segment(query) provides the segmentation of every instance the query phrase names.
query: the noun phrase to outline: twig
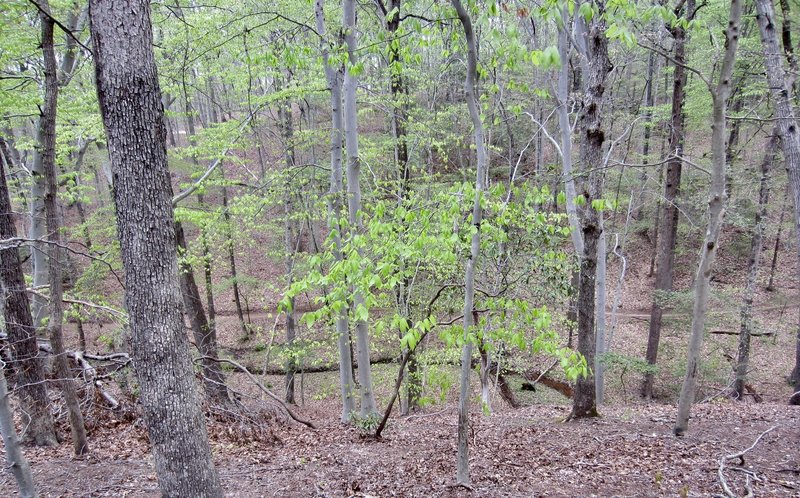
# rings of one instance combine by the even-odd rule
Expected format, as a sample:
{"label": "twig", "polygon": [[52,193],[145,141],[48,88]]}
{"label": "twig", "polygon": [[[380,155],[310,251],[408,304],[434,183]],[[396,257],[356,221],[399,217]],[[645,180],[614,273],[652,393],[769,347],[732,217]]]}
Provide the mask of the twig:
{"label": "twig", "polygon": [[[740,465],[744,465],[744,455],[756,447],[756,446],[764,436],[777,428],[779,426],[773,426],[760,434],[756,439],[751,446],[739,452],[721,457],[719,462],[718,473],[718,477],[725,496],[732,498],[736,498],[737,496],[730,488],[724,474],[725,469],[725,465],[728,460],[732,460],[738,458],[740,459]],[[746,482],[745,487],[747,491],[747,497],[753,496],[753,492],[751,486],[751,476],[755,473],[746,472]]]}
{"label": "twig", "polygon": [[311,422],[301,419],[295,415],[285,402],[284,402],[261,383],[256,378],[247,368],[237,362],[236,361],[224,358],[216,358],[208,356],[203,356],[197,359],[199,360],[208,359],[220,363],[226,363],[235,367],[240,371],[248,376],[248,377],[260,390],[274,401],[280,405],[293,420],[306,426],[316,430],[316,426]]}

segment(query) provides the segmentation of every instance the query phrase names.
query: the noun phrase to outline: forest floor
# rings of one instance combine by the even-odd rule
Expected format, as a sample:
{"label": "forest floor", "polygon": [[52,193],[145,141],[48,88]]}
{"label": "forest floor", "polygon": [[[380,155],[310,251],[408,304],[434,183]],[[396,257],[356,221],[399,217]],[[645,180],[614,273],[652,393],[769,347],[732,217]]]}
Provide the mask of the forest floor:
{"label": "forest floor", "polygon": [[[332,399],[302,412],[318,424],[318,429],[270,424],[267,432],[243,436],[235,427],[216,421],[210,429],[215,460],[224,489],[231,497],[290,496],[709,496],[721,492],[719,476],[720,459],[750,447],[762,433],[772,428],[744,458],[727,461],[725,475],[732,490],[742,496],[748,475],[752,475],[754,496],[800,496],[800,408],[774,403],[738,403],[727,400],[695,406],[689,434],[679,439],[671,435],[675,406],[658,404],[602,408],[602,417],[591,421],[563,422],[569,408],[564,405],[536,405],[515,410],[503,409],[489,417],[473,413],[471,439],[472,490],[454,487],[456,416],[454,404],[412,417],[394,419],[380,442],[361,434],[358,429],[341,426],[334,416],[339,408]],[[134,423],[116,424],[111,419],[91,432],[92,454],[84,459],[72,458],[69,443],[54,449],[27,449],[42,496],[158,496],[157,484],[143,429]],[[9,474],[0,475],[0,489],[15,489]]]}
{"label": "forest floor", "polygon": [[[447,358],[438,366],[440,391],[424,409],[408,417],[399,417],[396,409],[382,440],[375,440],[356,427],[341,425],[336,372],[305,374],[298,389],[298,415],[315,423],[316,430],[288,422],[279,409],[260,398],[257,389],[240,373],[228,372],[229,385],[250,401],[252,425],[209,414],[209,430],[215,461],[223,487],[230,497],[455,496],[710,496],[721,493],[720,460],[758,443],[740,459],[727,460],[723,474],[736,496],[744,496],[748,477],[755,496],[800,496],[800,407],[786,405],[790,392],[785,380],[793,362],[798,303],[794,248],[784,248],[780,256],[776,291],[759,291],[755,300],[756,331],[769,334],[754,339],[749,380],[763,401],[757,404],[750,395],[743,403],[725,397],[736,347],[739,313],[739,283],[744,280],[742,255],[721,250],[710,308],[708,330],[705,342],[699,391],[688,434],[680,439],[672,435],[676,399],[685,367],[690,294],[679,295],[670,305],[661,342],[655,402],[643,403],[636,394],[641,377],[635,362],[610,365],[606,377],[607,401],[596,420],[565,422],[571,401],[544,387],[533,393],[519,390],[521,378],[509,378],[523,407],[514,410],[495,397],[492,416],[485,416],[476,402],[472,404],[470,460],[472,488],[455,487],[456,397],[456,369]],[[69,440],[52,449],[25,448],[42,497],[160,496],[145,431],[134,412],[111,412],[97,403],[87,413],[91,454],[83,459],[72,458]],[[624,292],[619,304],[613,350],[624,359],[643,359],[653,281],[646,274],[647,253],[631,254]],[[218,326],[223,355],[251,367],[263,366],[273,345],[272,363],[278,365],[281,325],[271,312],[251,314],[256,334],[245,342],[227,296],[223,297]],[[379,405],[384,408],[398,367],[391,363],[372,366]],[[108,325],[85,324],[90,351],[103,351],[115,335]],[[691,258],[678,259],[677,290],[689,289],[693,270]],[[0,498],[17,488],[9,472],[0,472]],[[609,305],[612,301],[619,268],[612,262],[609,271]],[[375,354],[392,354],[393,337],[375,343]],[[277,376],[258,376],[262,383],[278,391],[284,379]],[[330,345],[322,344],[317,361],[331,363]],[[61,434],[69,433],[62,413],[60,417]],[[549,358],[531,366],[544,370]],[[479,383],[475,375],[472,384],[476,399]],[[274,345],[268,331],[279,331]]]}

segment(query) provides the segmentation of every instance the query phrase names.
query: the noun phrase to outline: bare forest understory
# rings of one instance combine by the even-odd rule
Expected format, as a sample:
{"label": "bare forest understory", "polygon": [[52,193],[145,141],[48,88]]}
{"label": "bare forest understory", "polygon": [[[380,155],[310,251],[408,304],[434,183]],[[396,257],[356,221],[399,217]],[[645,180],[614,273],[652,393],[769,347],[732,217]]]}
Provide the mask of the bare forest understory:
{"label": "bare forest understory", "polygon": [[[571,400],[541,385],[535,392],[521,390],[522,379],[513,375],[509,381],[522,408],[512,409],[494,392],[493,415],[484,417],[476,403],[480,381],[474,375],[470,463],[473,473],[471,489],[454,486],[458,367],[446,363],[441,368],[452,377],[440,399],[408,417],[393,415],[381,441],[368,436],[366,429],[341,425],[336,372],[305,373],[297,384],[298,416],[314,422],[316,430],[292,422],[241,373],[228,372],[228,381],[248,409],[235,417],[216,408],[206,411],[215,463],[227,496],[710,496],[721,492],[720,468],[729,488],[743,497],[749,485],[757,496],[799,496],[800,488],[800,407],[787,405],[786,373],[792,368],[790,354],[797,303],[795,283],[786,279],[772,292],[762,292],[755,302],[760,329],[772,333],[755,339],[750,384],[755,394],[740,403],[724,396],[730,377],[730,355],[735,354],[736,336],[721,333],[735,314],[724,302],[726,285],[721,285],[704,351],[703,375],[689,433],[680,439],[672,435],[685,350],[687,324],[679,308],[665,315],[668,323],[656,389],[658,399],[649,403],[639,400],[640,373],[623,367],[609,369],[607,398],[599,419],[565,423]],[[55,449],[25,448],[42,496],[159,496],[159,491],[145,429],[123,394],[123,409],[108,410],[98,396],[87,411],[91,453],[85,458],[73,458],[68,439]],[[614,349],[621,354],[641,357],[646,343],[646,302],[650,281],[636,264],[630,271],[619,315],[620,322]],[[218,323],[223,354],[256,371],[264,367],[265,349],[280,347],[280,338],[269,344],[269,331],[277,322],[272,314],[250,314],[262,333],[244,341],[235,316],[224,309]],[[379,407],[384,408],[398,365],[389,362],[373,365]],[[91,350],[104,348],[98,338],[109,331],[95,324],[85,326]],[[282,392],[283,376],[256,376],[276,393]],[[736,280],[736,262],[723,252],[721,267],[729,263],[731,281]],[[10,473],[0,476],[0,489],[15,489]],[[60,434],[69,434],[65,414],[60,415]],[[791,268],[792,248],[786,247],[784,263]],[[687,275],[679,275],[677,287],[689,286]],[[742,458],[721,459],[750,448]],[[382,357],[380,344],[373,356]]]}

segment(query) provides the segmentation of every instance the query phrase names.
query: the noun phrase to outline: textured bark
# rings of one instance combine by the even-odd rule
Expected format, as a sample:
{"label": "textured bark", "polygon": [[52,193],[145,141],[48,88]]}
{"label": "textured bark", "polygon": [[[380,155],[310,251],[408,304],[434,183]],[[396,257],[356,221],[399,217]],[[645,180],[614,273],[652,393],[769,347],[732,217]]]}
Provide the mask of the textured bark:
{"label": "textured bark", "polygon": [[673,431],[675,435],[683,435],[687,430],[691,407],[694,401],[705,323],[710,287],[711,274],[718,246],[719,235],[721,231],[726,197],[725,188],[726,154],[726,113],[728,100],[731,92],[731,77],[735,63],[739,36],[739,27],[742,14],[742,0],[731,0],[729,20],[726,32],[725,51],[716,88],[711,89],[713,106],[712,115],[713,122],[711,143],[712,161],[711,183],[709,195],[707,229],[699,260],[694,286],[694,300],[690,341],[687,356],[687,369],[679,399],[677,420]]}
{"label": "textured bark", "polygon": [[[61,259],[61,231],[57,201],[57,175],[55,162],[56,142],[56,116],[58,89],[55,54],[53,40],[54,24],[49,14],[41,13],[40,18],[42,29],[42,47],[44,64],[45,98],[42,115],[39,120],[39,157],[44,177],[45,190],[43,200],[45,211],[48,244],[46,245],[48,277],[50,290],[49,303],[49,319],[47,328],[50,343],[53,350],[54,369],[58,385],[63,393],[69,416],[74,455],[83,455],[89,451],[85,426],[78,399],[77,392],[64,350],[62,329],[63,319],[63,279]],[[43,0],[40,4],[43,10],[49,12],[48,0]]]}
{"label": "textured bark", "polygon": [[[343,188],[342,155],[344,130],[342,108],[342,82],[341,73],[330,64],[328,43],[325,38],[324,0],[315,0],[315,15],[317,31],[321,37],[321,49],[326,77],[331,93],[331,110],[332,116],[331,139],[331,170],[328,206],[330,214],[328,220],[330,231],[333,237],[333,252],[337,262],[342,260],[341,226],[339,222],[343,214],[343,204],[342,200]],[[349,421],[354,410],[352,360],[350,352],[349,322],[347,309],[343,309],[336,318],[336,333],[339,358],[340,387],[343,404],[341,418],[343,422]]]}
{"label": "textured bark", "polygon": [[463,335],[463,342],[461,358],[458,421],[457,460],[457,483],[464,485],[470,484],[469,458],[469,389],[473,340],[471,336],[472,329],[476,324],[476,317],[474,313],[474,285],[476,264],[480,254],[480,241],[483,212],[481,202],[485,185],[488,157],[477,94],[477,44],[471,18],[459,0],[450,0],[462,25],[467,47],[467,63],[465,83],[465,94],[474,134],[474,144],[476,148],[476,174],[475,193],[471,221],[472,233],[469,259],[466,263],[465,278],[465,293]]}
{"label": "textured bark", "polygon": [[[673,282],[673,272],[679,213],[677,203],[680,190],[684,136],[684,113],[685,89],[687,82],[687,73],[685,68],[687,33],[681,26],[677,25],[670,29],[674,42],[674,55],[675,64],[673,76],[672,105],[670,128],[669,150],[674,152],[675,157],[667,163],[664,187],[664,197],[657,249],[655,292],[651,309],[646,356],[646,361],[651,365],[656,365],[664,310],[659,300],[658,293],[672,292]],[[654,373],[646,373],[641,393],[644,398],[653,398]],[[694,0],[687,0],[686,7],[687,18],[694,18]]]}
{"label": "textured bark", "polygon": [[167,168],[166,135],[160,89],[152,48],[152,32],[148,2],[144,0],[120,3],[109,0],[91,0],[91,35],[93,43],[98,96],[110,152],[121,255],[126,275],[126,303],[129,313],[132,358],[140,387],[144,421],[147,426],[159,483],[163,496],[222,497],[222,491],[214,468],[194,377],[188,342],[184,329],[176,253],[171,181]]}
{"label": "textured bark", "polygon": [[[20,407],[30,418],[25,436],[26,440],[40,446],[54,446],[58,443],[51,415],[41,359],[39,358],[35,326],[34,328],[23,274],[17,248],[0,249],[0,282],[4,306],[3,310],[7,333],[9,338],[14,383],[19,396]],[[17,235],[6,177],[2,162],[0,162],[0,238],[4,239],[15,238]]]}
{"label": "textured bark", "polygon": [[2,436],[8,469],[13,473],[18,486],[19,496],[23,498],[32,498],[38,496],[33,480],[30,467],[21,450],[14,423],[14,419],[9,400],[9,393],[4,371],[5,365],[0,360],[0,432]]}
{"label": "textured bark", "polygon": [[[599,241],[603,234],[601,214],[593,205],[594,201],[602,198],[603,184],[603,172],[599,168],[603,163],[603,144],[605,140],[601,109],[607,76],[612,68],[608,55],[608,43],[605,34],[606,26],[603,16],[606,5],[602,2],[594,2],[599,11],[593,18],[586,32],[586,51],[587,66],[584,76],[587,80],[579,120],[581,132],[580,159],[586,170],[587,181],[583,194],[585,200],[581,221],[581,229],[584,246],[580,258],[580,267],[578,289],[578,318],[577,322],[578,350],[585,358],[589,369],[595,366],[596,337],[595,320],[595,300],[597,264]],[[597,416],[595,379],[591,370],[587,375],[579,378],[576,383],[572,411],[569,418],[574,419]]]}
{"label": "textured bark", "polygon": [[[208,401],[223,406],[229,402],[229,395],[220,363],[216,361],[219,357],[218,350],[216,332],[207,319],[192,267],[184,258],[179,258],[180,285],[185,311],[188,316],[196,347],[202,357],[201,361],[205,393]],[[186,253],[188,247],[181,222],[175,222],[176,242],[179,256]]]}
{"label": "textured bark", "polygon": [[[348,219],[351,233],[355,234],[362,229],[361,217],[360,162],[359,155],[356,94],[358,79],[352,72],[350,68],[357,63],[356,16],[356,0],[343,0],[343,19],[344,39],[349,57],[345,66],[343,89],[344,96],[343,107],[345,142],[347,162],[346,176],[347,182]],[[362,417],[374,415],[377,411],[369,362],[370,349],[368,323],[364,320],[357,320],[355,326],[358,363],[364,366],[358,369],[358,377],[361,394],[361,403],[360,412]],[[365,306],[364,296],[360,292],[356,292],[353,299],[353,310],[356,311]]]}
{"label": "textured bark", "polygon": [[[784,67],[784,58],[779,46],[776,30],[774,8],[771,0],[756,0],[757,17],[764,54],[764,64],[766,71],[768,85],[775,103],[776,126],[780,137],[787,172],[794,203],[794,220],[796,236],[800,245],[800,135],[797,128],[797,122],[792,105],[791,96],[791,88]],[[794,392],[800,391],[800,326],[798,326],[795,358],[795,365],[790,378],[794,386]],[[797,253],[800,257],[800,248]]]}
{"label": "textured bark", "polygon": [[734,391],[736,398],[740,400],[744,400],[746,378],[749,364],[750,342],[752,331],[752,316],[753,296],[756,290],[757,280],[760,267],[770,188],[770,174],[779,143],[778,134],[773,130],[761,167],[761,175],[758,208],[754,218],[746,284],[744,289],[740,311],[740,330],[735,374]]}

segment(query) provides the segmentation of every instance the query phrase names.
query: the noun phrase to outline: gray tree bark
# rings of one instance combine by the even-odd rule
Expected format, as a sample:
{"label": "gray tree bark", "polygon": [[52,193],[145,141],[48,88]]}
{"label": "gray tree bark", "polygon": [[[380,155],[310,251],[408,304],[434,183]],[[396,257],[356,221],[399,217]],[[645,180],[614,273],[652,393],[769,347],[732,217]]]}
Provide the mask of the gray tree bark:
{"label": "gray tree bark", "polygon": [[0,360],[0,432],[4,444],[8,468],[12,471],[18,486],[20,498],[33,498],[38,495],[33,480],[30,467],[21,449],[15,427],[13,413],[10,407],[9,398],[9,393],[5,376],[5,363]]}
{"label": "gray tree bark", "polygon": [[687,356],[687,370],[679,398],[677,421],[673,431],[675,435],[680,436],[686,432],[692,404],[694,401],[710,286],[711,274],[718,246],[719,235],[721,231],[726,197],[725,188],[726,154],[726,109],[731,90],[731,77],[736,59],[736,54],[739,38],[739,27],[742,14],[742,0],[732,0],[730,4],[730,15],[726,33],[725,51],[716,88],[711,89],[713,105],[712,116],[712,174],[708,205],[708,224],[695,278],[691,334]]}
{"label": "gray tree bark", "polygon": [[481,201],[485,187],[488,156],[480,113],[477,91],[477,47],[475,34],[470,16],[459,0],[450,0],[462,25],[467,47],[467,62],[465,84],[465,94],[470,117],[472,121],[476,151],[476,180],[471,222],[472,231],[470,255],[466,263],[465,278],[465,293],[463,335],[463,342],[461,358],[458,421],[457,460],[457,483],[468,486],[470,482],[469,457],[469,397],[471,362],[473,346],[472,329],[475,325],[474,302],[474,291],[475,271],[480,252],[480,239],[483,214]]}
{"label": "gray tree bark", "polygon": [[147,426],[161,492],[165,496],[219,497],[223,495],[213,464],[184,327],[179,286],[171,183],[167,166],[166,133],[157,72],[152,47],[153,40],[148,0],[138,0],[122,3],[105,0],[90,0],[90,11],[98,99],[109,145],[121,254],[126,275],[126,305],[129,312],[132,360],[140,385],[144,421]]}
{"label": "gray tree bark", "polygon": [[[800,134],[798,134],[796,115],[792,106],[792,93],[789,79],[784,68],[784,57],[779,45],[776,30],[776,20],[772,0],[756,0],[757,17],[764,54],[764,63],[768,83],[775,105],[776,126],[779,134],[790,186],[794,202],[794,213],[795,231],[800,246]],[[794,387],[794,392],[800,391],[800,326],[798,326],[795,356],[795,365],[790,377]],[[792,400],[799,398],[795,395]]]}
{"label": "gray tree bark", "polygon": [[756,289],[758,275],[761,263],[761,258],[770,190],[770,175],[772,167],[779,144],[778,133],[773,129],[761,166],[761,175],[758,208],[754,218],[754,225],[752,231],[751,247],[748,265],[748,272],[740,310],[740,330],[735,373],[734,392],[737,399],[742,401],[745,393],[745,383],[749,366],[750,344],[752,329],[752,317],[753,295]]}
{"label": "gray tree bark", "polygon": [[[331,154],[331,173],[328,205],[330,214],[328,220],[330,230],[334,239],[333,250],[336,261],[342,261],[342,242],[341,238],[342,228],[339,222],[343,213],[343,182],[342,159],[344,130],[342,108],[342,73],[329,63],[329,45],[325,37],[324,0],[315,0],[315,15],[317,31],[321,38],[321,49],[326,77],[331,93],[331,105],[332,119],[330,156]],[[342,422],[348,422],[355,410],[353,391],[352,359],[350,353],[350,341],[348,311],[344,308],[336,318],[336,333],[339,356],[340,389],[343,403],[341,418]]]}
{"label": "gray tree bark", "polygon": [[[355,234],[362,229],[361,215],[360,164],[358,145],[357,109],[356,94],[358,79],[351,69],[357,63],[356,16],[356,0],[343,0],[343,19],[344,39],[349,57],[345,66],[343,89],[344,94],[343,109],[347,168],[346,172],[347,182],[348,218],[351,233]],[[377,414],[369,359],[370,351],[368,323],[364,320],[357,320],[355,327],[358,364],[358,377],[361,394],[361,403],[360,412],[362,417]],[[365,306],[364,296],[356,291],[353,302],[353,311]]]}

